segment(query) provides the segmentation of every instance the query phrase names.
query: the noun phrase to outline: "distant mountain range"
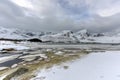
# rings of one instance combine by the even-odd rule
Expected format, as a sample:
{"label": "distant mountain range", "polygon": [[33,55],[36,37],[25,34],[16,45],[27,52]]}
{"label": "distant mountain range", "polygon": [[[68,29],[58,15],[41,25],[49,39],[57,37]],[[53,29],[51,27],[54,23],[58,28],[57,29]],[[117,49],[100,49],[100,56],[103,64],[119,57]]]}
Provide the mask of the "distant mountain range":
{"label": "distant mountain range", "polygon": [[62,43],[81,43],[79,42],[86,43],[120,43],[120,36],[119,34],[117,35],[112,36],[101,33],[91,33],[87,30],[86,29],[78,31],[79,32],[73,32],[69,30],[65,30],[59,33],[45,32],[34,32],[23,30],[11,28],[0,27],[0,38],[3,39],[24,39],[28,40],[26,39],[31,39],[36,38],[41,40],[45,42],[52,42],[59,43],[57,42]]}
{"label": "distant mountain range", "polygon": [[0,27],[0,38],[11,39],[23,39],[36,38],[34,37],[39,38],[41,38],[39,37],[45,34],[41,32],[34,32],[28,31],[17,29],[11,28],[13,29],[10,28]]}

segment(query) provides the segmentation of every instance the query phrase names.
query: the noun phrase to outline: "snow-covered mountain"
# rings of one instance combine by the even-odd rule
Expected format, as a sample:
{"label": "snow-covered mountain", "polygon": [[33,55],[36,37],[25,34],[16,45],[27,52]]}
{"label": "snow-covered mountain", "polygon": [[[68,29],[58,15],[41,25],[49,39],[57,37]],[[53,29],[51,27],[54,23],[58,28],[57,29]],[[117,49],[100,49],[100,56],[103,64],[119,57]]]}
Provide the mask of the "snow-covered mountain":
{"label": "snow-covered mountain", "polygon": [[70,42],[74,43],[78,42],[77,38],[76,37],[72,31],[69,30],[66,30],[62,31],[62,32],[51,35],[47,34],[49,35],[45,35],[41,37],[42,42],[43,41],[47,41],[58,42],[64,42],[66,43]]}
{"label": "snow-covered mountain", "polygon": [[38,37],[45,34],[43,33],[39,32],[41,33],[36,32],[32,32],[18,29],[11,28],[13,29],[2,27],[0,27],[0,38],[9,39],[26,39],[35,37],[40,38]]}
{"label": "snow-covered mountain", "polygon": [[80,39],[84,39],[90,36],[91,34],[87,31],[89,30],[84,29],[82,30],[81,30],[75,33],[76,37]]}
{"label": "snow-covered mountain", "polygon": [[88,30],[84,29],[77,32],[73,32],[69,30],[65,30],[61,32],[57,33],[47,32],[34,32],[23,30],[17,29],[11,28],[13,29],[2,27],[0,27],[0,39],[4,39],[2,38],[7,39],[29,39],[36,38],[40,39],[45,42],[54,42],[69,43],[75,43],[82,42],[87,43],[85,42],[90,43],[120,43],[120,38],[119,34],[117,35],[113,35],[111,36],[107,34],[108,35],[101,33],[90,33]]}

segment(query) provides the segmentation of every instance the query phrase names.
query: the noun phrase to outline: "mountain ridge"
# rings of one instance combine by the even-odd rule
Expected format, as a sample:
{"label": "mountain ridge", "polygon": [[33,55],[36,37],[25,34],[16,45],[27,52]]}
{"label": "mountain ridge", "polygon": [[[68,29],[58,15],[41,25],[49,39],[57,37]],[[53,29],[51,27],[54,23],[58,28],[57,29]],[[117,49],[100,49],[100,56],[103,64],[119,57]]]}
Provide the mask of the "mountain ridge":
{"label": "mountain ridge", "polygon": [[86,29],[80,30],[76,32],[72,32],[71,30],[64,30],[58,33],[48,32],[35,32],[23,30],[10,28],[0,27],[0,39],[9,39],[7,40],[11,39],[22,40],[26,40],[30,39],[35,38],[42,40],[44,42],[53,42],[57,43],[55,42],[60,43],[81,43],[79,42],[86,43],[120,43],[120,37],[119,35],[109,36],[103,33],[91,33]]}

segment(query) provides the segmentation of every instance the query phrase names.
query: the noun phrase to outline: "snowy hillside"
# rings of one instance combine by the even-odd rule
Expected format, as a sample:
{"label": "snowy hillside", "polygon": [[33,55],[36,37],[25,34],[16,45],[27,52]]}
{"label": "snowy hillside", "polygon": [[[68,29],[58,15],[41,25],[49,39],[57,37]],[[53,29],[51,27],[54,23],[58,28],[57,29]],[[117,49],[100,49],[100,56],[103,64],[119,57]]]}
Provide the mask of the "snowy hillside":
{"label": "snowy hillside", "polygon": [[113,35],[111,36],[107,34],[108,35],[101,33],[90,33],[88,30],[84,29],[77,32],[73,32],[69,30],[65,30],[58,33],[46,32],[34,32],[28,31],[17,29],[11,28],[13,29],[8,28],[0,27],[0,39],[4,39],[2,38],[7,39],[27,39],[36,38],[40,39],[44,42],[53,42],[57,43],[55,42],[64,43],[79,43],[77,42],[81,43],[79,42],[88,43],[120,43],[120,37],[119,33],[118,35]]}
{"label": "snowy hillside", "polygon": [[25,39],[35,37],[39,37],[39,36],[43,34],[41,33],[37,33],[23,30],[17,29],[11,28],[13,29],[2,27],[0,27],[0,38],[11,39]]}
{"label": "snowy hillside", "polygon": [[79,43],[77,42],[81,43],[79,42],[86,43],[120,43],[120,36],[110,36],[109,34],[109,36],[102,33],[90,33],[88,30],[84,29],[82,30],[81,30],[77,32],[73,32],[69,30],[62,31],[62,32],[51,35],[50,34],[42,36],[41,39],[43,41],[59,42],[70,43]]}
{"label": "snowy hillside", "polygon": [[51,35],[45,35],[41,37],[41,40],[46,41],[59,42],[65,42],[65,43],[69,42],[73,42],[74,43],[78,41],[76,37],[73,33],[74,32],[67,30],[66,30],[62,31],[62,32]]}

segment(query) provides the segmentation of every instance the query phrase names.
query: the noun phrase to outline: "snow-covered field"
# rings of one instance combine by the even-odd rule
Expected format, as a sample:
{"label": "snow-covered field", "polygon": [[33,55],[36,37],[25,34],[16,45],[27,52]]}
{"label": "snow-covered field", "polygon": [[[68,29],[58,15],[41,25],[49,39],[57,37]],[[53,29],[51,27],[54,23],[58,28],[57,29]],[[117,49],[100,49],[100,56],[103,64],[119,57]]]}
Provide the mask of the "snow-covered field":
{"label": "snow-covered field", "polygon": [[84,42],[93,43],[104,43],[102,44],[106,43],[115,44],[119,44],[120,42],[120,36],[103,36],[99,37],[89,37],[85,39],[79,41],[86,43]]}
{"label": "snow-covered field", "polygon": [[56,43],[58,44],[54,43],[55,44],[51,43],[26,43],[24,44],[31,48],[49,48],[47,49],[51,48],[56,49],[58,48],[59,49],[63,48],[62,49],[66,48],[67,49],[80,49],[93,50],[97,49],[106,50],[120,50],[120,45],[116,45],[102,44],[79,44],[81,43],[77,44],[67,44],[61,43],[63,44]]}
{"label": "snow-covered field", "polygon": [[7,49],[12,48],[16,50],[22,50],[27,49],[29,48],[20,44],[15,44],[14,42],[8,41],[0,41],[0,50],[5,49]]}
{"label": "snow-covered field", "polygon": [[[120,80],[120,51],[107,51],[105,52],[92,53],[83,58],[76,61],[67,63],[60,66],[55,66],[52,68],[45,70],[40,71],[37,73],[37,77],[31,80]],[[68,66],[68,69],[63,68],[63,66]]]}
{"label": "snow-covered field", "polygon": [[[57,52],[54,54],[62,54],[61,49],[76,50],[83,50],[81,49],[89,50],[93,51],[98,50],[97,52],[93,52],[79,59],[75,60],[71,62],[64,63],[60,65],[54,66],[48,69],[46,69],[38,70],[36,73],[36,77],[31,79],[32,80],[119,80],[120,78],[120,45],[114,45],[96,44],[57,44],[37,43],[28,43],[30,42],[17,43],[17,44],[13,42],[7,41],[0,41],[0,50],[8,48],[14,48],[15,50],[19,50],[24,51],[24,49],[40,49],[38,52],[39,53],[36,53],[37,51],[32,53],[32,52],[28,55],[16,54],[12,54],[8,56],[4,54],[1,54],[0,57],[0,63],[3,63],[7,61],[13,60],[19,57],[21,60],[21,58],[25,58],[26,61],[30,59],[30,61],[38,56],[38,55],[42,57],[41,54],[37,54],[40,53],[41,53],[42,49],[47,51],[51,50],[55,50],[56,48]],[[0,75],[0,80],[1,80],[5,77],[4,75]],[[0,68],[1,70],[5,68],[4,66]],[[104,52],[99,52],[101,51],[106,51]],[[1,56],[4,55],[6,56]]]}

